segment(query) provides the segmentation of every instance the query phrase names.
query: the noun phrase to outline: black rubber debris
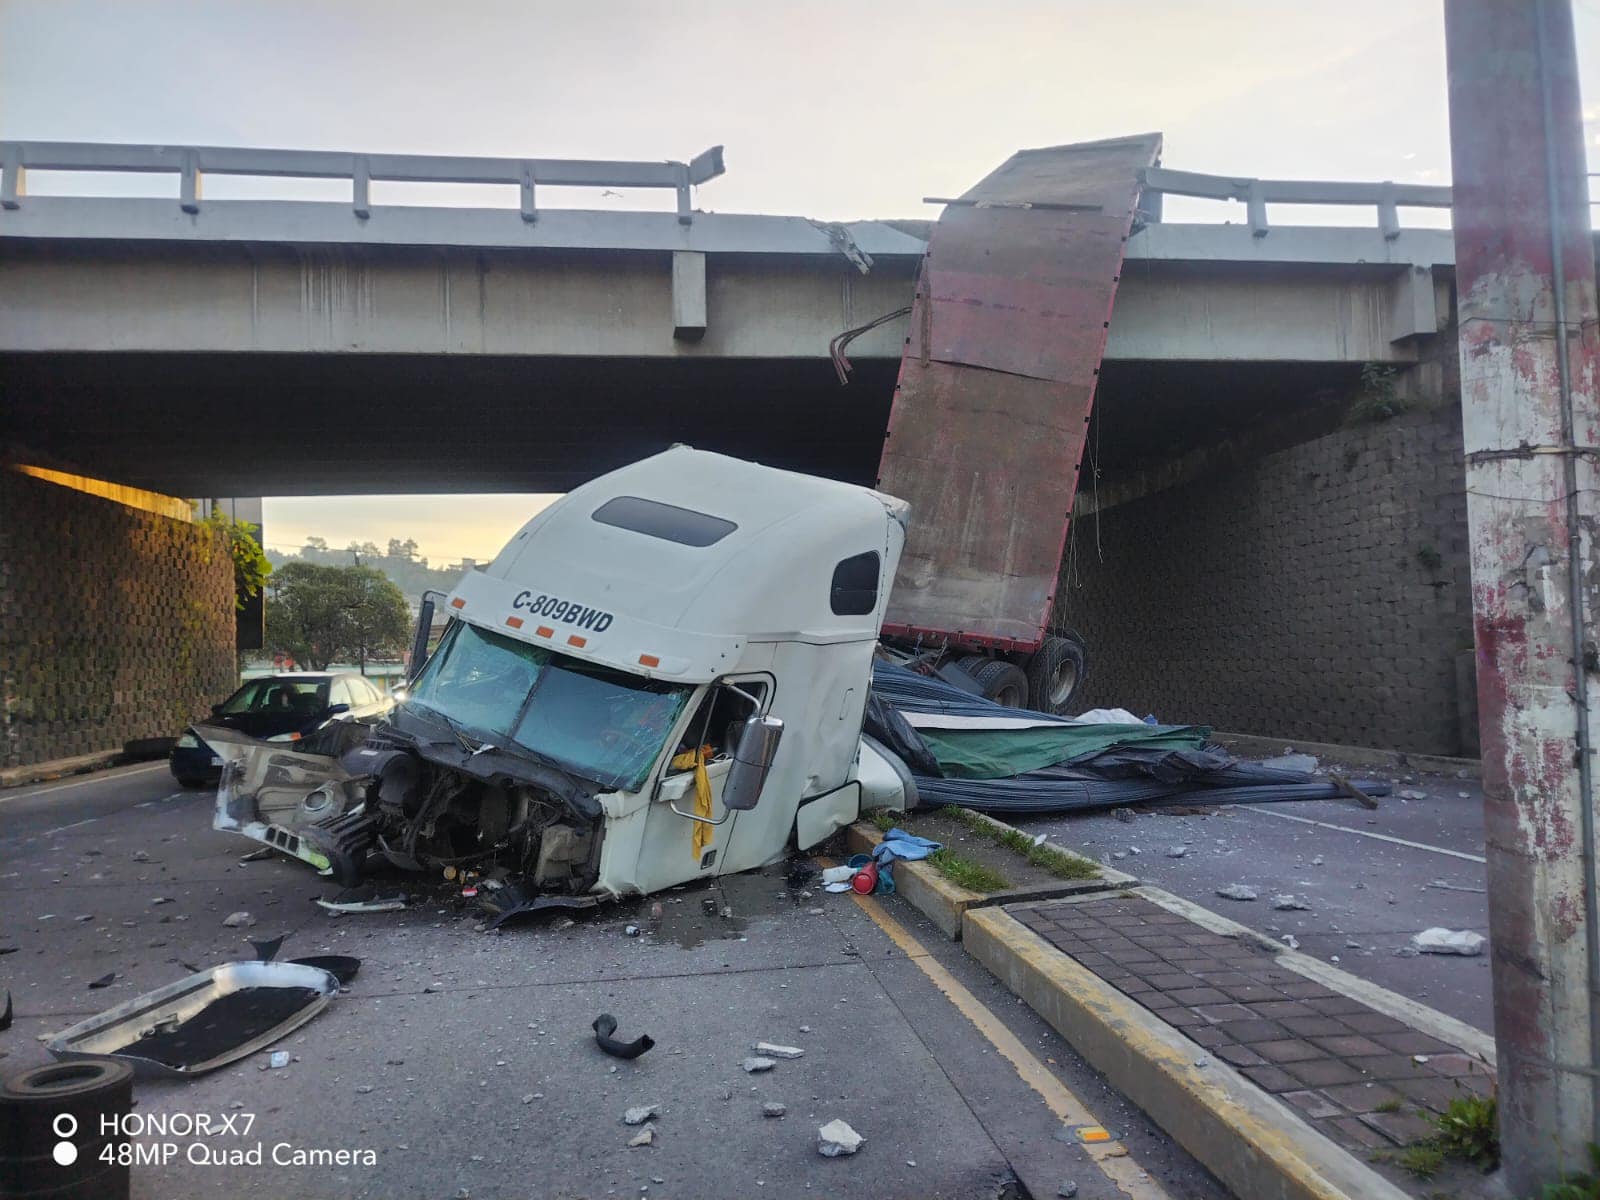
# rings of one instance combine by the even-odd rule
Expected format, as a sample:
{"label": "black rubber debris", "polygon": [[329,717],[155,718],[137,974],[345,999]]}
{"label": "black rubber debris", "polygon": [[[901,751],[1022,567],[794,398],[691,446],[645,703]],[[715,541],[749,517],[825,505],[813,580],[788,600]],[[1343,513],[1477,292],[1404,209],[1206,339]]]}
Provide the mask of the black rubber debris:
{"label": "black rubber debris", "polygon": [[652,1038],[647,1035],[643,1035],[631,1042],[621,1042],[612,1037],[617,1027],[617,1021],[611,1014],[602,1013],[593,1023],[596,1041],[600,1049],[608,1055],[621,1059],[629,1060],[637,1058],[652,1048],[655,1044]]}
{"label": "black rubber debris", "polygon": [[11,993],[7,989],[6,996],[6,1002],[4,1012],[0,1014],[0,1031],[5,1031],[11,1027],[13,1019],[13,1009]]}
{"label": "black rubber debris", "polygon": [[[504,899],[497,896],[491,903],[485,903],[480,896],[480,905],[492,914],[489,919],[476,928],[481,932],[494,931],[508,924],[539,913],[554,910],[576,911],[596,907],[599,902],[596,896],[545,895],[530,899],[514,896]],[[513,889],[501,889],[507,893]]]}
{"label": "black rubber debris", "polygon": [[116,972],[112,972],[92,981],[88,985],[89,989],[94,990],[101,989],[110,986],[117,978]]}
{"label": "black rubber debris", "polygon": [[258,961],[269,962],[273,960],[288,935],[281,935],[273,939],[258,940],[249,939],[249,943],[255,950]]}

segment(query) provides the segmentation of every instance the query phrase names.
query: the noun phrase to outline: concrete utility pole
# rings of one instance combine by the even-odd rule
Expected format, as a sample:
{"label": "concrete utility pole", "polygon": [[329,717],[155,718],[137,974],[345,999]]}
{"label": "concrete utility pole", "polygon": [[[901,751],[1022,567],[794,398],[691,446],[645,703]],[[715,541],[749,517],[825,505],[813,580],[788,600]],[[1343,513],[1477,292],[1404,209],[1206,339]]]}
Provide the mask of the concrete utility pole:
{"label": "concrete utility pole", "polygon": [[1592,626],[1600,585],[1595,543],[1600,464],[1600,345],[1572,15],[1567,0],[1447,0],[1446,8],[1462,395],[1483,767],[1501,1132],[1509,1191],[1529,1196],[1563,1172],[1586,1166],[1585,1146],[1599,1139],[1600,931],[1596,913],[1594,756],[1600,688]]}

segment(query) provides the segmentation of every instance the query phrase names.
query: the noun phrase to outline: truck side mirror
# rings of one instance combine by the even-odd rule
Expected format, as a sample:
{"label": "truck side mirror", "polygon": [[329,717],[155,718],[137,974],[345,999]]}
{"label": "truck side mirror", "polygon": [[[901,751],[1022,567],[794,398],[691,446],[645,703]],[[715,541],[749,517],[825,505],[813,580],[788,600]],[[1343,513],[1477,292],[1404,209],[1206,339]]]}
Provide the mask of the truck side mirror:
{"label": "truck side mirror", "polygon": [[414,634],[413,644],[405,682],[409,683],[415,680],[425,664],[427,657],[429,639],[436,606],[435,597],[443,598],[444,593],[429,589],[424,593],[419,606],[418,622]]}
{"label": "truck side mirror", "polygon": [[768,777],[782,737],[785,722],[773,716],[753,716],[744,723],[729,771],[724,780],[722,799],[724,807],[729,810],[749,810],[755,808]]}

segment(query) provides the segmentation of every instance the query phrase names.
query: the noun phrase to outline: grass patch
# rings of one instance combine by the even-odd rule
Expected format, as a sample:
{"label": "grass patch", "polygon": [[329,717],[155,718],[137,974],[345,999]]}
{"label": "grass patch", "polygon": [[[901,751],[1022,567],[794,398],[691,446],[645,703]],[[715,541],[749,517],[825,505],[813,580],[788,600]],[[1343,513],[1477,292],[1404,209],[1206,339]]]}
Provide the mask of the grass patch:
{"label": "grass patch", "polygon": [[961,857],[946,847],[930,855],[926,860],[955,884],[970,891],[986,894],[1002,891],[1009,887],[1009,881],[996,870]]}
{"label": "grass patch", "polygon": [[1492,1096],[1464,1095],[1451,1100],[1446,1111],[1437,1121],[1438,1133],[1434,1141],[1446,1156],[1471,1164],[1485,1172],[1494,1170],[1500,1162],[1500,1147],[1497,1124],[1497,1100]]}
{"label": "grass patch", "polygon": [[[1500,1162],[1500,1146],[1497,1123],[1497,1103],[1495,1098],[1467,1094],[1452,1099],[1443,1115],[1435,1119],[1435,1134],[1393,1155],[1391,1161],[1418,1178],[1429,1179],[1449,1160],[1471,1165],[1486,1173],[1496,1169]],[[1544,1200],[1600,1200],[1600,1191],[1554,1193],[1547,1189]],[[1390,1112],[1399,1110],[1399,1102],[1391,1100],[1377,1107],[1376,1111]],[[1587,1177],[1577,1177],[1580,1187]]]}
{"label": "grass patch", "polygon": [[1101,872],[1093,863],[1045,844],[1034,845],[1034,839],[1015,829],[997,827],[976,813],[952,804],[941,809],[941,815],[959,822],[968,830],[1018,854],[1035,867],[1064,880],[1082,880],[1098,878]]}
{"label": "grass patch", "polygon": [[1380,1113],[1395,1113],[1399,1112],[1402,1106],[1401,1100],[1397,1098],[1391,1098],[1382,1102],[1375,1106],[1374,1111]]}
{"label": "grass patch", "polygon": [[1591,1171],[1569,1175],[1559,1182],[1545,1186],[1541,1200],[1600,1200],[1600,1147],[1592,1143],[1587,1147],[1591,1163]]}
{"label": "grass patch", "polygon": [[863,818],[881,832],[886,833],[897,825],[900,814],[888,809],[879,808],[863,813]]}
{"label": "grass patch", "polygon": [[1407,1147],[1395,1155],[1395,1160],[1400,1167],[1417,1177],[1423,1179],[1431,1178],[1444,1164],[1445,1154],[1436,1143],[1430,1140]]}

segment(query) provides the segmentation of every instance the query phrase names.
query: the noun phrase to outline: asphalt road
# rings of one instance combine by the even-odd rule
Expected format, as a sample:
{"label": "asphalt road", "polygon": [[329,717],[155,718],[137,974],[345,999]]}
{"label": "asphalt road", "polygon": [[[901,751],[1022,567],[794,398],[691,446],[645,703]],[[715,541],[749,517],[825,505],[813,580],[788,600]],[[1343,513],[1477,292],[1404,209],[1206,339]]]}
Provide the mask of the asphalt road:
{"label": "asphalt road", "polygon": [[[1481,787],[1476,779],[1420,774],[1395,778],[1394,791],[1375,812],[1345,800],[1228,807],[1212,810],[1126,810],[1132,821],[1110,815],[1017,819],[1017,826],[1049,832],[1052,839],[1276,938],[1294,937],[1300,950],[1490,1032],[1493,1010],[1489,958],[1405,954],[1413,935],[1434,925],[1488,936]],[[1216,890],[1235,883],[1256,889],[1259,899],[1239,902],[1219,897]],[[1289,894],[1310,906],[1303,910],[1275,910],[1274,899]],[[1183,857],[1168,855],[1181,846]]]}
{"label": "asphalt road", "polygon": [[[241,936],[290,935],[283,956],[344,952],[364,959],[360,975],[326,1010],[278,1045],[294,1055],[289,1067],[268,1070],[264,1053],[196,1079],[140,1081],[135,1112],[254,1116],[248,1136],[136,1139],[148,1145],[176,1141],[177,1161],[134,1168],[134,1197],[473,1197],[1052,1197],[1069,1180],[1086,1200],[1123,1196],[1219,1200],[1226,1191],[1097,1076],[1045,1025],[904,903],[802,893],[780,869],[662,895],[659,919],[646,901],[608,907],[561,929],[559,916],[498,934],[474,933],[474,920],[441,898],[392,914],[329,918],[310,902],[336,889],[288,860],[239,863],[252,844],[209,829],[211,793],[182,792],[158,764],[0,793],[0,951],[0,984],[15,994],[16,1026],[0,1036],[0,1071],[48,1060],[39,1037],[200,968],[251,955]],[[1127,1146],[1132,1183],[1125,1191],[1089,1159],[1060,1113],[1077,1106],[1105,1125]],[[649,1032],[657,1048],[631,1063],[599,1054],[589,1028],[599,1011],[615,1013],[623,1039]],[[277,1146],[373,1151],[375,1166],[274,1166]],[[825,1159],[816,1152],[817,1126],[839,1117],[867,1138],[855,1157]],[[758,1039],[803,1047],[805,1056],[748,1076],[739,1065]],[[629,1149],[624,1109],[659,1103],[654,1145]],[[262,1166],[186,1162],[259,1143],[268,1159]],[[243,909],[257,921],[248,931],[223,927],[224,917]],[[766,1100],[787,1105],[783,1118],[762,1117]],[[117,978],[102,990],[87,985],[110,972]]]}

